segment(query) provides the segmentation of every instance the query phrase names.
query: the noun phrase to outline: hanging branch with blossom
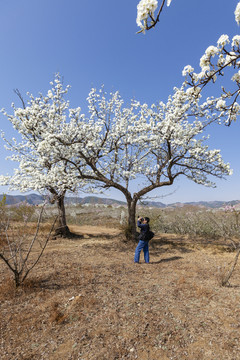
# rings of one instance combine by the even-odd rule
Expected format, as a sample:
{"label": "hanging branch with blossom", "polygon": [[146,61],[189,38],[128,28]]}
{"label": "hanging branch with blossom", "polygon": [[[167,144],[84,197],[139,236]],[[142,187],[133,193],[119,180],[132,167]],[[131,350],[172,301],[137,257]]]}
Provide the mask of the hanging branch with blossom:
{"label": "hanging branch with blossom", "polygon": [[[136,21],[137,25],[142,29],[136,33],[141,33],[141,32],[145,33],[145,31],[154,28],[159,21],[159,18],[162,11],[164,7],[165,3],[166,0],[162,0],[160,7],[156,16],[156,18],[154,14],[158,6],[158,1],[156,0],[142,0],[138,3],[137,8],[137,17]],[[167,0],[167,6],[170,6],[172,0]]]}
{"label": "hanging branch with blossom", "polygon": [[[223,86],[221,86],[221,95],[219,100],[216,104],[216,108],[222,112],[222,117],[225,121],[225,124],[230,125],[232,121],[236,121],[237,117],[240,113],[239,97],[240,93],[240,35],[236,35],[230,40],[228,35],[224,34],[220,36],[217,42],[217,46],[212,45],[207,48],[200,60],[200,65],[201,71],[196,73],[191,65],[186,65],[183,71],[183,76],[185,76],[185,82],[189,87],[189,91],[194,91],[199,93],[210,83],[215,83],[220,78],[225,80],[227,71],[228,72],[234,85],[234,89],[227,89]],[[240,23],[240,1],[235,10],[235,19],[238,24]]]}

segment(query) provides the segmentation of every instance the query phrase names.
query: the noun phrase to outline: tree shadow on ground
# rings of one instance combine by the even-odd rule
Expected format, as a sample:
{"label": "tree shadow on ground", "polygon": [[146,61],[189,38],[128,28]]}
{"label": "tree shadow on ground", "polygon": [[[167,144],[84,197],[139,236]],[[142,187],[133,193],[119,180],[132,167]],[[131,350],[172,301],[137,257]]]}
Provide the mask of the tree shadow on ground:
{"label": "tree shadow on ground", "polygon": [[230,283],[229,283],[225,285],[226,288],[239,289],[240,287],[240,285],[233,285]]}
{"label": "tree shadow on ground", "polygon": [[57,234],[53,234],[52,236],[52,240],[60,239],[73,240],[80,240],[84,239],[84,235],[71,232],[68,235],[64,236]]}
{"label": "tree shadow on ground", "polygon": [[60,282],[57,282],[53,277],[48,275],[46,278],[39,278],[41,279],[31,278],[27,279],[22,285],[22,289],[26,290],[25,291],[25,292],[29,291],[51,290],[55,290],[55,291],[60,289],[63,287]]}
{"label": "tree shadow on ground", "polygon": [[[110,243],[105,242],[101,243],[102,242],[97,243],[99,242],[90,243],[92,242],[82,244],[82,247],[88,249],[93,249],[103,252],[101,253],[106,252],[110,253],[112,251],[116,251],[120,253],[125,253],[129,251],[135,251],[137,244],[133,243],[128,244],[118,239],[119,240],[115,242],[113,241],[108,242]],[[110,239],[102,238],[102,240],[108,240]]]}
{"label": "tree shadow on ground", "polygon": [[[56,292],[60,290],[74,289],[75,292],[77,288],[80,289],[84,280],[81,278],[80,270],[73,272],[75,273],[64,272],[62,271],[47,275],[40,278],[31,277],[24,282],[21,287],[26,293],[29,292],[49,291]],[[96,274],[88,274],[88,271],[85,271],[85,277],[89,276],[87,282],[90,286],[96,282]],[[74,269],[71,270],[74,271]]]}
{"label": "tree shadow on ground", "polygon": [[150,263],[153,264],[158,264],[166,262],[174,261],[179,260],[184,258],[180,256],[173,256],[173,257],[162,259],[158,261],[154,261]]}
{"label": "tree shadow on ground", "polygon": [[174,250],[176,250],[182,253],[190,253],[194,252],[194,250],[189,243],[185,242],[182,238],[170,238],[160,237],[155,239],[150,242],[150,247],[154,255],[157,255]]}
{"label": "tree shadow on ground", "polygon": [[108,240],[116,238],[119,235],[114,234],[110,234],[104,233],[99,234],[85,233],[81,234],[75,233],[71,233],[74,235],[68,238],[71,239],[77,239],[75,240],[82,239],[91,241],[93,239],[99,239]]}
{"label": "tree shadow on ground", "polygon": [[84,234],[85,237],[86,235],[88,239],[89,236],[89,239],[92,238],[109,239],[112,239],[117,237],[117,235],[115,234],[111,234],[104,233],[100,234]]}

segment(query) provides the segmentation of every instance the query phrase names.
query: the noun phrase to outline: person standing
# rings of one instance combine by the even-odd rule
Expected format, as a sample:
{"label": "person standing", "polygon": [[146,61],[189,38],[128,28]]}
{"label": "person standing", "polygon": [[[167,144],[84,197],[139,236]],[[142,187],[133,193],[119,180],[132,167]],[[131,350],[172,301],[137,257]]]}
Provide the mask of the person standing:
{"label": "person standing", "polygon": [[139,237],[139,241],[135,251],[134,262],[135,263],[139,263],[140,256],[141,250],[143,250],[145,263],[149,263],[149,242],[147,239],[147,234],[150,230],[149,221],[151,220],[147,217],[141,218],[143,217],[138,217],[137,222],[137,226],[141,229]]}

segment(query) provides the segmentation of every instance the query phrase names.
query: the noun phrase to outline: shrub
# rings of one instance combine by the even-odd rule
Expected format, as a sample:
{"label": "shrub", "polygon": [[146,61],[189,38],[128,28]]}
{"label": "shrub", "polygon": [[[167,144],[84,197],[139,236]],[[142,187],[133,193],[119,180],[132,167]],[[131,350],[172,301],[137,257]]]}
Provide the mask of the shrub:
{"label": "shrub", "polygon": [[23,202],[11,207],[11,219],[14,221],[31,221],[35,213],[35,209],[36,209],[34,205],[29,204],[25,201],[23,201]]}
{"label": "shrub", "polygon": [[[43,240],[39,240],[38,236],[43,213],[44,207],[40,211],[37,224],[34,235],[31,234],[27,225],[31,213],[24,214],[22,207],[21,210],[21,215],[25,221],[20,224],[11,224],[10,220],[6,215],[5,204],[0,206],[1,212],[5,214],[5,217],[1,217],[0,235],[0,239],[2,239],[0,250],[0,257],[11,271],[13,274],[16,287],[19,287],[25,280],[32,269],[36,266],[44,252],[57,219],[57,216],[48,234]],[[24,206],[25,210],[29,208]]]}

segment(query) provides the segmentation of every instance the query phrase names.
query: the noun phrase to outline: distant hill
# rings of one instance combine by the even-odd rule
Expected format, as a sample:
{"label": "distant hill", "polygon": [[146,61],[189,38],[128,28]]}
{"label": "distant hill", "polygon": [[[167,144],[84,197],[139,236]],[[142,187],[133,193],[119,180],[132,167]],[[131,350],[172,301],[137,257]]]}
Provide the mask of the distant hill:
{"label": "distant hill", "polygon": [[161,202],[147,201],[142,201],[138,204],[145,206],[143,205],[151,207],[164,208],[168,207],[170,205],[167,205]]}
{"label": "distant hill", "polygon": [[233,200],[231,201],[208,201],[192,202],[188,202],[184,204],[187,205],[193,205],[202,206],[210,208],[219,208],[223,207],[228,206],[240,205],[240,201],[238,200]]}
{"label": "distant hill", "polygon": [[[15,205],[22,202],[26,201],[28,203],[32,205],[37,205],[43,202],[44,200],[43,196],[38,195],[33,193],[34,194],[24,195],[6,195],[6,204],[9,205]],[[4,195],[0,195],[0,201],[2,200],[3,196]]]}
{"label": "distant hill", "polygon": [[[161,208],[171,207],[172,208],[182,207],[188,205],[192,206],[196,206],[215,209],[220,208],[227,206],[233,206],[235,205],[240,208],[240,200],[234,200],[230,201],[210,201],[188,202],[184,203],[178,202],[169,204],[165,204],[161,202],[147,201],[140,203],[141,205],[145,206]],[[96,196],[88,196],[84,197],[65,197],[65,204],[93,204],[116,205],[126,205],[126,202],[113,199],[109,198],[100,198]],[[44,197],[40,195],[32,193],[27,195],[6,195],[6,205],[15,205],[21,202],[25,201],[32,205],[37,205],[43,203]],[[0,195],[0,199],[1,201],[4,195]]]}
{"label": "distant hill", "polygon": [[88,196],[83,198],[79,197],[66,197],[65,202],[67,204],[97,204],[114,205],[125,205],[126,203],[122,201],[117,200],[108,198],[101,198],[94,196]]}
{"label": "distant hill", "polygon": [[[79,197],[66,197],[65,200],[65,204],[94,204],[121,205],[125,205],[126,203],[122,201],[114,200],[116,199],[105,198],[101,198],[94,196],[88,196],[83,198]],[[15,205],[25,201],[30,204],[33,205],[38,205],[44,202],[44,197],[40,195],[36,194],[29,194],[27,195],[6,195],[6,204],[9,205]],[[3,197],[3,193],[1,196],[0,194],[0,201],[1,201]]]}

